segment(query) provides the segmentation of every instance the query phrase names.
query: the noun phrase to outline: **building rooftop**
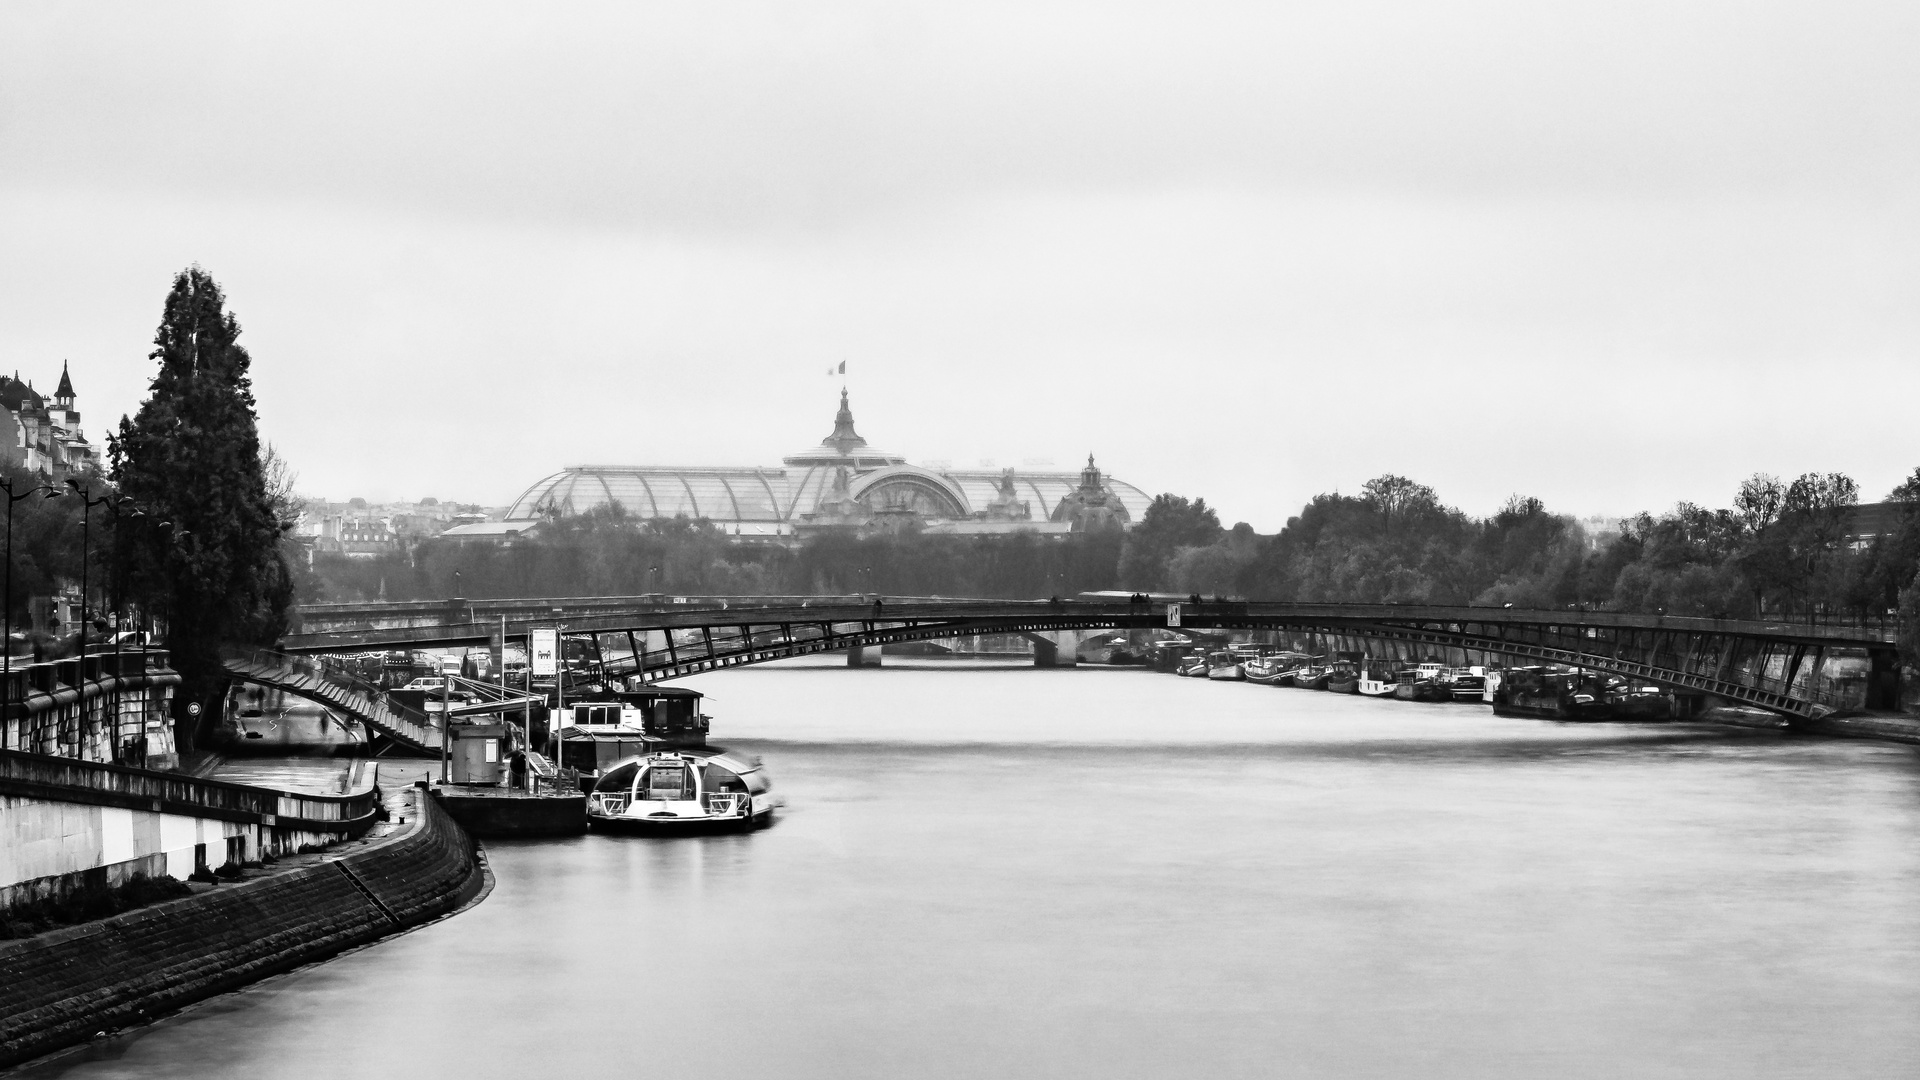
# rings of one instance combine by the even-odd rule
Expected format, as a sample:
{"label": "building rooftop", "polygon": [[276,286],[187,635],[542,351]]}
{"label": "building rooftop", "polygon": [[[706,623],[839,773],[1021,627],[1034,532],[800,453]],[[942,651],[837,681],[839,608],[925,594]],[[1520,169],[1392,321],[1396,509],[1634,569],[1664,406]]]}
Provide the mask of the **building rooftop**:
{"label": "building rooftop", "polygon": [[875,450],[858,434],[844,389],[832,432],[820,444],[784,458],[784,467],[581,465],[539,479],[512,502],[505,516],[508,522],[587,512],[614,503],[635,517],[708,519],[734,535],[788,535],[801,526],[846,523],[844,511],[855,502],[868,513],[910,514],[930,523],[992,520],[993,527],[958,532],[1006,532],[1024,522],[1034,526],[1062,524],[1062,531],[1079,523],[1088,504],[1122,525],[1139,521],[1151,500],[1140,488],[1101,474],[1091,463],[1081,472],[964,471],[913,466],[899,455]]}

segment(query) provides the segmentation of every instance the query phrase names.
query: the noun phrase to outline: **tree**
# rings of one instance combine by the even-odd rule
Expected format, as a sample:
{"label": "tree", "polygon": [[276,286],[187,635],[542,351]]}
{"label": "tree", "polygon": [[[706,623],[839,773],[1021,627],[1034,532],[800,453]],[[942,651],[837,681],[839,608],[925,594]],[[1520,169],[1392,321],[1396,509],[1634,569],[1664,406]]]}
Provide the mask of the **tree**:
{"label": "tree", "polygon": [[[216,282],[196,265],[175,276],[149,358],[159,363],[147,397],[134,419],[124,419],[108,441],[113,480],[144,516],[126,521],[130,584],[135,594],[165,622],[166,641],[183,682],[176,699],[177,717],[194,701],[210,711],[219,702],[226,680],[217,651],[223,643],[272,643],[284,630],[294,585],[280,548],[288,528],[269,493],[250,382],[250,355],[236,342],[241,330]],[[192,745],[192,724],[180,725],[182,748]]]}
{"label": "tree", "polygon": [[1889,493],[1886,501],[1898,503],[1909,509],[1920,508],[1920,467],[1916,467],[1912,473]]}
{"label": "tree", "polygon": [[320,582],[311,569],[310,540],[299,535],[297,530],[305,508],[304,501],[296,493],[298,474],[272,444],[267,444],[262,452],[261,467],[268,504],[281,531],[280,552],[282,562],[288,569],[294,602],[309,603],[319,600]]}
{"label": "tree", "polygon": [[1920,575],[1916,577],[1900,590],[1898,610],[1900,618],[1897,643],[1902,664],[1909,668],[1920,668]]}
{"label": "tree", "polygon": [[1757,473],[1741,483],[1734,501],[1734,510],[1742,525],[1749,533],[1756,534],[1772,525],[1778,518],[1784,504],[1787,491],[1786,486],[1777,478],[1765,473]]}
{"label": "tree", "polygon": [[1192,500],[1164,492],[1153,499],[1138,525],[1127,535],[1120,562],[1120,576],[1122,587],[1151,590],[1165,587],[1169,581],[1169,563],[1181,547],[1208,547],[1225,535],[1217,514],[1201,497]]}
{"label": "tree", "polygon": [[[69,495],[46,500],[37,496],[20,500],[12,508],[13,608],[10,619],[14,633],[22,633],[30,625],[29,600],[36,596],[52,596],[64,581],[80,579],[82,546],[79,499]],[[0,469],[16,491],[23,492],[47,484],[47,478],[20,465],[5,464]],[[93,523],[96,558],[104,546],[102,520],[106,514],[96,514]],[[94,475],[81,478],[90,489],[104,489],[106,484]],[[61,626],[56,632],[64,633],[73,628]]]}
{"label": "tree", "polygon": [[1796,479],[1788,488],[1782,504],[1782,518],[1791,520],[1803,533],[1803,543],[1825,550],[1830,549],[1844,538],[1858,500],[1858,484],[1843,473],[1807,473]]}
{"label": "tree", "polygon": [[1362,485],[1361,499],[1381,514],[1384,534],[1392,536],[1395,519],[1405,519],[1417,513],[1437,508],[1439,504],[1435,491],[1431,488],[1395,474],[1384,474]]}
{"label": "tree", "polygon": [[[1784,566],[1789,588],[1802,594],[1810,614],[1822,606],[1835,606],[1843,600],[1832,586],[1848,577],[1835,563],[1844,560],[1843,544],[1852,522],[1858,494],[1857,483],[1842,473],[1806,473],[1790,484],[1784,497],[1779,525],[1786,531],[1788,558]],[[1826,583],[1828,588],[1816,588],[1816,583]]]}

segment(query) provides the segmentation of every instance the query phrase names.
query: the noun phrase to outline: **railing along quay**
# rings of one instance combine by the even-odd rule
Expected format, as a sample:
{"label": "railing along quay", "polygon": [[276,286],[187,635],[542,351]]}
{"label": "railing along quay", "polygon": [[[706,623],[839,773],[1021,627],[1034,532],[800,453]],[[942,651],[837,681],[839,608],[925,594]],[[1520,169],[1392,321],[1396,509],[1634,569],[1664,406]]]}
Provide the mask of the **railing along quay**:
{"label": "railing along quay", "polygon": [[[85,656],[15,665],[0,678],[0,750],[20,750],[85,757],[86,748],[104,737],[113,757],[144,756],[144,737],[155,701],[146,700],[152,690],[179,684],[180,676],[169,668],[166,650],[141,648],[96,652]],[[111,717],[88,716],[90,709],[111,709]]]}
{"label": "railing along quay", "polygon": [[371,824],[378,815],[378,793],[376,788],[340,795],[297,793],[204,778],[177,772],[159,772],[126,766],[0,749],[0,792],[15,795],[287,827],[315,826],[327,831],[351,832]]}
{"label": "railing along quay", "polygon": [[168,667],[169,654],[164,649],[137,649],[91,653],[86,656],[12,665],[0,680],[0,692],[4,693],[3,705],[8,717],[44,710],[75,699],[85,686],[113,680],[123,681],[140,680],[139,685],[175,685],[180,677]]}

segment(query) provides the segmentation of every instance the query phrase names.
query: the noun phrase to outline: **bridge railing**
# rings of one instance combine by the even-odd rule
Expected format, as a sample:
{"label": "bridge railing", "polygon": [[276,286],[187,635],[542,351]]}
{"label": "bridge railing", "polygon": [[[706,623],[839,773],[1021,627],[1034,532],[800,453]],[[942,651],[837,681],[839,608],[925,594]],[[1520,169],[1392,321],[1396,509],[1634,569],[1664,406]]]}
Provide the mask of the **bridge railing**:
{"label": "bridge railing", "polygon": [[364,698],[367,706],[384,708],[412,722],[426,725],[426,714],[390,700],[381,687],[350,672],[303,656],[297,656],[261,647],[231,646],[222,650],[223,659],[261,668],[290,670],[336,686]]}

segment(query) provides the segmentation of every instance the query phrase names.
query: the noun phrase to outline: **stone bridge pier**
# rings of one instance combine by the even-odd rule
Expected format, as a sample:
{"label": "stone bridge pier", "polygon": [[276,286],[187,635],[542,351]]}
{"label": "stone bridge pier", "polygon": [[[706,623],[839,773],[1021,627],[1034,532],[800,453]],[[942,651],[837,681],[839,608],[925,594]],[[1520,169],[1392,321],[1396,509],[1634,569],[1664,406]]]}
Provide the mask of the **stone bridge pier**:
{"label": "stone bridge pier", "polygon": [[1022,634],[1032,642],[1034,650],[1034,667],[1077,667],[1078,633],[1070,630],[1029,632]]}

